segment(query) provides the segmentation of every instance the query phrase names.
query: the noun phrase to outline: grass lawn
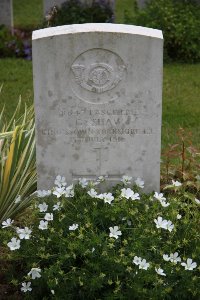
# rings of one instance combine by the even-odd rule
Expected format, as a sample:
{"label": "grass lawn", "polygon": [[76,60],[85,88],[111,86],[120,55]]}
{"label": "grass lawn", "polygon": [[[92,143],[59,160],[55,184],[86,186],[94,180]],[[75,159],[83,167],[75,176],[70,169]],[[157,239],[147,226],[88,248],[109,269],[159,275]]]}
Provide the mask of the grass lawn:
{"label": "grass lawn", "polygon": [[29,106],[33,101],[33,90],[32,67],[32,62],[21,59],[14,59],[0,59],[0,86],[3,84],[2,90],[0,94],[0,111],[5,104],[6,112],[6,116],[9,118],[12,114],[19,100],[20,95],[24,103],[26,102]]}
{"label": "grass lawn", "polygon": [[171,143],[175,142],[175,136],[174,134],[180,126],[191,131],[195,145],[200,145],[200,84],[199,86],[200,79],[200,64],[168,64],[170,65],[165,65],[164,70],[163,95],[163,144],[165,145],[167,141]]}
{"label": "grass lawn", "polygon": [[[169,64],[164,66],[163,97],[163,109],[162,144],[164,148],[167,144],[176,142],[176,132],[180,126],[191,131],[193,135],[194,144],[198,145],[200,140],[200,107],[199,103],[200,87],[199,83],[200,81],[200,64],[193,65],[185,64]],[[28,61],[17,59],[0,59],[0,84],[3,84],[3,88],[0,97],[0,110],[5,103],[6,107],[6,113],[9,118],[17,104],[20,94],[24,103],[32,104],[33,98],[32,67],[32,63]]]}
{"label": "grass lawn", "polygon": [[28,29],[37,28],[38,24],[40,24],[43,18],[43,0],[35,0],[31,1],[25,0],[13,0],[13,6],[14,22],[14,26],[17,28],[24,28]]}

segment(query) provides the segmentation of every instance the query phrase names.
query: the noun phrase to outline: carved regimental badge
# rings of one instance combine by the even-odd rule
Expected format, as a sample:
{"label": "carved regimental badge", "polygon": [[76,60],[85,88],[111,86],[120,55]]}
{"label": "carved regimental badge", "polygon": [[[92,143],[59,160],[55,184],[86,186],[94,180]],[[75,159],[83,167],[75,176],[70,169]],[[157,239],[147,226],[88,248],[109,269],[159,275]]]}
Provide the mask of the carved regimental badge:
{"label": "carved regimental badge", "polygon": [[87,69],[84,65],[79,65],[75,64],[71,67],[74,73],[76,81],[79,85],[89,91],[94,92],[101,93],[112,89],[117,86],[118,83],[122,80],[123,72],[125,68],[125,66],[120,66],[117,74],[114,73],[114,70],[111,65],[104,63],[93,63],[95,64],[91,64]]}
{"label": "carved regimental badge", "polygon": [[108,102],[112,100],[116,99],[116,95],[117,91],[104,94],[116,88],[123,79],[125,73],[126,67],[122,59],[116,54],[108,50],[102,49],[92,49],[85,52],[78,56],[72,65],[71,68],[73,75],[72,82],[73,90],[79,98],[88,102],[97,103],[101,103]]}

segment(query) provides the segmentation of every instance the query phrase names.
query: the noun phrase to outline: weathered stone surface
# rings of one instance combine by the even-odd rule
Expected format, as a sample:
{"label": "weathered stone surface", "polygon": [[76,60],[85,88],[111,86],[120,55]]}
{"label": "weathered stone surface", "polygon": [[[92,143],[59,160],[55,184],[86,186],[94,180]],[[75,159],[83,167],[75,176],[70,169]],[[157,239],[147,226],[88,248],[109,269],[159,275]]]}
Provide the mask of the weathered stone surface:
{"label": "weathered stone surface", "polygon": [[152,29],[127,25],[105,24],[82,24],[49,28],[33,32],[33,60],[36,126],[38,188],[46,189],[52,187],[54,177],[59,174],[64,175],[69,183],[81,177],[93,179],[100,175],[107,175],[111,183],[116,182],[125,174],[134,178],[141,177],[146,181],[146,191],[159,190],[160,178],[161,111],[162,87],[162,65],[163,41],[161,31]]}
{"label": "weathered stone surface", "polygon": [[10,28],[14,27],[13,26],[13,13],[12,0],[0,0],[0,25],[3,24]]}

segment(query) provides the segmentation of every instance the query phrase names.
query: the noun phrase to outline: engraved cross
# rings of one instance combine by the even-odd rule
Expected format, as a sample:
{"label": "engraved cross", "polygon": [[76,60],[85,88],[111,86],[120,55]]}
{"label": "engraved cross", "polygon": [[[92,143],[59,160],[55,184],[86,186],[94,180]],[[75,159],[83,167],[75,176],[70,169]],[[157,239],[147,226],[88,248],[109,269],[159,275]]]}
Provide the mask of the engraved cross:
{"label": "engraved cross", "polygon": [[85,178],[89,180],[95,180],[98,176],[105,175],[103,176],[108,175],[108,180],[119,181],[123,174],[111,174],[108,172],[103,172],[102,167],[102,161],[108,161],[108,149],[107,147],[103,148],[101,147],[97,147],[92,150],[96,153],[97,170],[96,174],[72,174],[72,178],[75,180],[77,180],[80,178]]}

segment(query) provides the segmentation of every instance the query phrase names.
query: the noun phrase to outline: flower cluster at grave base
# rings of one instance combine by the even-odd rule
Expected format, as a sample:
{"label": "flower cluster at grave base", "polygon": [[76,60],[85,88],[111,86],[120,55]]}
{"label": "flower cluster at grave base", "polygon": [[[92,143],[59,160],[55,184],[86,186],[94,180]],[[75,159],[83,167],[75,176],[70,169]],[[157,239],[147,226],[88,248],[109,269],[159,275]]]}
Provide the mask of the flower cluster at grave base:
{"label": "flower cluster at grave base", "polygon": [[[56,297],[58,299],[198,299],[200,295],[200,275],[200,239],[197,229],[199,225],[199,212],[200,206],[198,202],[199,195],[188,195],[181,184],[172,182],[169,190],[164,193],[153,192],[149,194],[144,193],[145,182],[140,178],[133,178],[124,175],[121,180],[115,187],[106,191],[107,176],[99,176],[96,181],[90,181],[81,177],[76,185],[68,184],[63,176],[58,175],[55,180],[55,187],[47,191],[37,191],[32,207],[32,216],[17,221],[10,218],[3,221],[0,233],[5,236],[4,245],[13,265],[12,270],[10,277],[25,299],[39,299]],[[17,268],[21,261],[21,268]],[[17,271],[13,275],[13,269]]]}

